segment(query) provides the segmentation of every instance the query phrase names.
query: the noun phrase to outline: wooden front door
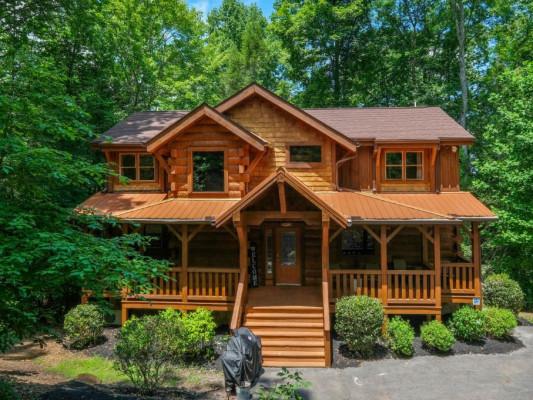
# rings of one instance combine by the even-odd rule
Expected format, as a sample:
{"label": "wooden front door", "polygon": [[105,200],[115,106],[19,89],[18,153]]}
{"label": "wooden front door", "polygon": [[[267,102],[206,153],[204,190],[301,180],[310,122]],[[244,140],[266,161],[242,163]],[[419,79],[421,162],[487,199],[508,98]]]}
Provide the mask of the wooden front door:
{"label": "wooden front door", "polygon": [[278,227],[276,231],[275,262],[276,262],[275,277],[275,281],[277,285],[301,285],[301,240],[299,227]]}

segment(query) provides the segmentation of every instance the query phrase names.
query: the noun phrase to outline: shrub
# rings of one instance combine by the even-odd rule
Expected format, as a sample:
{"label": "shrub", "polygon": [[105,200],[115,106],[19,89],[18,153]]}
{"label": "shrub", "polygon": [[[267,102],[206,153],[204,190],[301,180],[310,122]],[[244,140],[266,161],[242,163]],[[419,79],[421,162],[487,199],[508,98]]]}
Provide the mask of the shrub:
{"label": "shrub", "polygon": [[103,314],[97,306],[89,304],[80,304],[69,311],[66,315],[64,321],[64,329],[67,341],[68,347],[79,349],[95,343],[102,334],[104,329],[105,322]]}
{"label": "shrub", "polygon": [[512,311],[517,315],[524,305],[524,294],[518,283],[512,279],[506,274],[494,274],[487,277],[483,285],[483,293],[485,305],[490,306],[508,309]]}
{"label": "shrub", "polygon": [[259,400],[303,400],[304,398],[299,392],[303,389],[310,387],[310,382],[304,380],[300,372],[297,371],[293,373],[289,372],[286,368],[284,368],[277,374],[283,382],[271,388],[261,387],[258,391],[258,396]]}
{"label": "shrub", "polygon": [[207,357],[212,356],[216,325],[211,311],[203,308],[199,308],[193,312],[185,314],[171,309],[168,309],[160,314],[160,317],[170,322],[180,324],[182,328],[182,335],[176,339],[173,347],[177,358],[185,360],[198,360],[203,357]]}
{"label": "shrub", "polygon": [[468,306],[460,308],[452,314],[452,316],[449,322],[449,327],[456,338],[468,342],[475,342],[483,339],[485,332],[485,317],[483,313]]}
{"label": "shrub", "polygon": [[515,316],[512,311],[505,309],[494,307],[488,307],[483,309],[483,313],[485,317],[485,328],[486,334],[494,338],[500,339],[510,335],[511,331],[517,326],[517,321]]}
{"label": "shrub", "polygon": [[394,317],[389,321],[387,329],[387,334],[389,341],[391,350],[398,355],[407,356],[412,356],[414,352],[413,341],[414,343],[415,334],[414,330],[406,319],[405,320],[400,317]]}
{"label": "shrub", "polygon": [[11,383],[10,382],[3,379],[0,379],[0,399],[5,400],[18,400],[21,398],[18,394],[14,389]]}
{"label": "shrub", "polygon": [[435,320],[425,324],[421,328],[421,339],[423,344],[429,348],[437,350],[442,352],[446,352],[450,351],[455,342],[455,339],[453,335],[444,324],[439,321]]}
{"label": "shrub", "polygon": [[137,388],[143,393],[151,393],[160,383],[171,366],[177,363],[180,352],[180,339],[183,334],[183,326],[179,318],[164,318],[160,314],[155,316],[144,316],[140,318],[133,318],[125,323],[119,334],[115,350],[116,361],[115,368],[126,375]]}
{"label": "shrub", "polygon": [[364,356],[371,355],[375,344],[377,340],[380,336],[384,318],[383,308],[379,300],[365,296],[349,296],[339,299],[336,305],[336,315],[335,330],[344,340],[351,351],[355,351]]}

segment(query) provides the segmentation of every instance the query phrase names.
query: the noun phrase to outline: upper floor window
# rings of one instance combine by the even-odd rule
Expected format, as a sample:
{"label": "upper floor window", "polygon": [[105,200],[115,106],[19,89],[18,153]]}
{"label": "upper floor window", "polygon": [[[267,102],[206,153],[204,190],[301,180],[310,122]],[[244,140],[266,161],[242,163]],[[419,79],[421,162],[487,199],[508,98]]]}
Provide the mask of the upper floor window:
{"label": "upper floor window", "polygon": [[153,156],[149,154],[120,154],[120,174],[132,180],[139,181],[155,181],[155,161]]}
{"label": "upper floor window", "polygon": [[385,154],[385,180],[396,180],[400,181],[411,180],[423,180],[423,151],[387,151]]}
{"label": "upper floor window", "polygon": [[320,163],[322,160],[322,146],[318,145],[289,145],[289,163]]}
{"label": "upper floor window", "polygon": [[194,192],[225,192],[224,151],[194,151],[192,154],[193,189]]}

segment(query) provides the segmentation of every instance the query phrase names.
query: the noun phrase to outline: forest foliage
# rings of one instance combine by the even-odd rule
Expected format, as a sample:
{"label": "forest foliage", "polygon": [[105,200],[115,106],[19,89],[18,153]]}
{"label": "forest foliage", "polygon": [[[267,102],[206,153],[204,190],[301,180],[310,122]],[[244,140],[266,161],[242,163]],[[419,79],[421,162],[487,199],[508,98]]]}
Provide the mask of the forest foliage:
{"label": "forest foliage", "polygon": [[142,292],[167,265],[139,254],[147,239],[133,234],[106,239],[103,228],[117,222],[72,212],[78,203],[102,187],[110,171],[90,146],[91,140],[131,112],[145,110],[190,109],[205,101],[212,105],[254,80],[298,105],[309,107],[344,106],[388,106],[439,105],[464,124],[477,137],[477,145],[464,153],[463,188],[472,189],[499,214],[500,220],[484,230],[484,261],[490,269],[507,272],[522,282],[530,307],[533,302],[533,207],[533,132],[532,125],[533,51],[532,0],[373,0],[367,1],[275,0],[273,14],[266,17],[258,7],[238,0],[224,0],[220,6],[204,16],[181,0],[0,0],[0,293],[0,346],[50,324],[64,313],[64,305],[77,299],[82,286],[97,293],[127,287]]}

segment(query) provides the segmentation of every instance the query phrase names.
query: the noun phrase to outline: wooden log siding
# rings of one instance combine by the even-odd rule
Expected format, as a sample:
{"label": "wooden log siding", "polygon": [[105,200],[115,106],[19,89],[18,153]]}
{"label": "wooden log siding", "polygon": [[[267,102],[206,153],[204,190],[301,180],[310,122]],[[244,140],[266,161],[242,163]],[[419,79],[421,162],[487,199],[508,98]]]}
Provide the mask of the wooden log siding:
{"label": "wooden log siding", "polygon": [[450,294],[475,295],[475,287],[474,274],[475,276],[474,265],[471,263],[442,263],[442,294]]}
{"label": "wooden log siding", "polygon": [[225,301],[229,302],[235,299],[237,288],[239,281],[239,268],[215,268],[191,267],[187,269],[188,281],[187,292],[185,296],[182,288],[183,276],[182,268],[178,267],[172,267],[168,273],[168,279],[159,278],[153,282],[154,286],[152,293],[141,296],[150,299],[170,299],[190,301],[206,300],[213,301]]}

